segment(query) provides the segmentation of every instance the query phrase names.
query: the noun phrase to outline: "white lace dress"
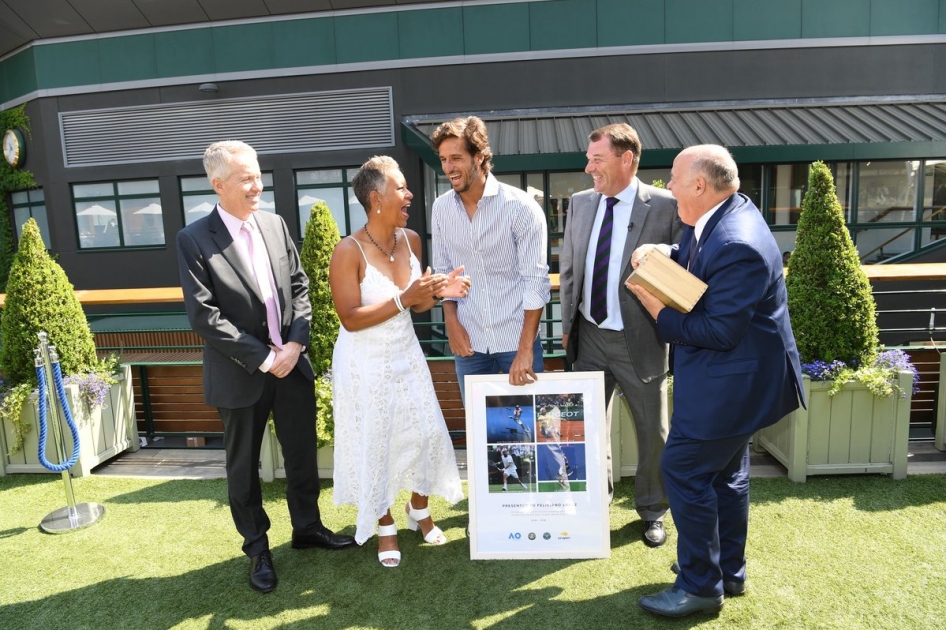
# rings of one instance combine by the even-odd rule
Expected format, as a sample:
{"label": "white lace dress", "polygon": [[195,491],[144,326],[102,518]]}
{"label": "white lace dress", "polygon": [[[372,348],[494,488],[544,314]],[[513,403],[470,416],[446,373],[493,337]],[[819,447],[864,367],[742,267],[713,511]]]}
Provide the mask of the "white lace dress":
{"label": "white lace dress", "polygon": [[[405,489],[425,495],[440,495],[452,504],[463,498],[454,452],[425,358],[413,328],[409,308],[377,326],[355,332],[341,328],[334,350],[332,374],[335,430],[334,499],[336,505],[353,504],[358,507],[355,540],[361,545],[374,535],[378,521],[390,507],[395,517],[404,506],[393,506],[398,493]],[[390,300],[399,289],[388,277],[366,262],[365,276],[360,286],[363,306]],[[411,251],[411,283],[421,275],[420,264]]]}

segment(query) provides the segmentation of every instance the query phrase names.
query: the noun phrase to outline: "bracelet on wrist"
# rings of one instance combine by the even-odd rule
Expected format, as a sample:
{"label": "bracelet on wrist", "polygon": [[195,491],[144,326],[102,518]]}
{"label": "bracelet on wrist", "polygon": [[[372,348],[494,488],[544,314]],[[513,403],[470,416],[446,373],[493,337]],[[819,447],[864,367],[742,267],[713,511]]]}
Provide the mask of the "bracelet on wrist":
{"label": "bracelet on wrist", "polygon": [[400,297],[401,293],[396,293],[393,298],[396,306],[399,312],[404,312],[405,308],[402,303]]}

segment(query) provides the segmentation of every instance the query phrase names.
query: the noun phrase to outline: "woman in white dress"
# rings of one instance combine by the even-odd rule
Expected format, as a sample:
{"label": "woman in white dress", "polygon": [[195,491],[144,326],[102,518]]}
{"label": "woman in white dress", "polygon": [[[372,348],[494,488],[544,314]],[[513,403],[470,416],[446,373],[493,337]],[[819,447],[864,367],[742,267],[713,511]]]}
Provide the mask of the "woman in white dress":
{"label": "woman in white dress", "polygon": [[402,488],[413,492],[405,508],[409,529],[420,530],[428,544],[444,544],[447,539],[431,518],[427,505],[430,494],[440,495],[453,505],[463,497],[455,456],[425,358],[413,328],[410,311],[427,312],[440,297],[466,297],[470,279],[461,276],[462,267],[449,274],[431,274],[429,267],[423,274],[417,255],[422,250],[419,234],[405,228],[412,196],[396,161],[383,155],[367,161],[352,180],[353,191],[367,213],[367,225],[337,244],[330,265],[330,286],[342,327],[333,352],[333,410],[335,425],[334,503],[358,506],[355,540],[362,545],[378,530],[380,563],[390,568],[400,563],[396,528],[390,509]]}

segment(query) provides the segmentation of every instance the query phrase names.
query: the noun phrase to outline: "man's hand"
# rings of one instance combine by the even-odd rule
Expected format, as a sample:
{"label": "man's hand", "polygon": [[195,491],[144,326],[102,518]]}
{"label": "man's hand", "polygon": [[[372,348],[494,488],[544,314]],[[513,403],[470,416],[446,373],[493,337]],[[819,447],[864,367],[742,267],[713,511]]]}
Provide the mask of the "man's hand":
{"label": "man's hand", "polygon": [[451,320],[447,320],[446,325],[449,343],[452,352],[455,356],[468,357],[474,354],[468,333],[458,319],[454,318]]}
{"label": "man's hand", "polygon": [[451,272],[446,275],[446,283],[438,295],[442,298],[446,297],[451,298],[466,298],[471,284],[471,278],[468,276],[463,276],[464,266],[461,265]]}
{"label": "man's hand", "polygon": [[637,269],[643,258],[651,251],[658,248],[658,244],[643,244],[634,250],[631,257],[631,264],[633,269]]}
{"label": "man's hand", "polygon": [[644,307],[647,311],[656,321],[660,312],[665,306],[661,301],[646,289],[639,285],[625,282],[625,286],[638,297]]}
{"label": "man's hand", "polygon": [[532,346],[526,349],[519,349],[510,367],[509,374],[509,384],[516,386],[524,386],[535,382],[537,377],[533,369],[534,352]]}
{"label": "man's hand", "polygon": [[568,345],[569,333],[566,332],[562,334],[562,338],[561,341],[563,349],[567,349]]}
{"label": "man's hand", "polygon": [[287,342],[281,349],[274,346],[269,346],[275,352],[275,358],[273,363],[269,370],[270,373],[279,378],[283,378],[289,374],[295,367],[302,351],[302,345],[296,342]]}

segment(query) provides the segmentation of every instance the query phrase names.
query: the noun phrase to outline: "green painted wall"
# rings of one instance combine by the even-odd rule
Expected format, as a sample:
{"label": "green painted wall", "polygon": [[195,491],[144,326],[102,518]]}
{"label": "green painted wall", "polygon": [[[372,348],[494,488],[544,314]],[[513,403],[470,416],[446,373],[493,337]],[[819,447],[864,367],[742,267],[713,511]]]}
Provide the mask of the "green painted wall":
{"label": "green painted wall", "polygon": [[463,7],[463,38],[465,53],[471,55],[528,51],[531,47],[529,24],[529,4],[517,3],[516,4],[490,5]]}
{"label": "green painted wall", "polygon": [[310,67],[407,59],[606,47],[713,42],[946,34],[946,0],[633,0],[552,0],[545,2],[515,2],[488,5],[416,8],[177,30],[35,45],[0,62],[0,102],[8,102],[37,90],[89,86],[117,82],[257,71],[272,68]]}

